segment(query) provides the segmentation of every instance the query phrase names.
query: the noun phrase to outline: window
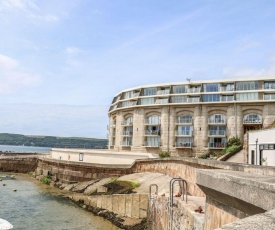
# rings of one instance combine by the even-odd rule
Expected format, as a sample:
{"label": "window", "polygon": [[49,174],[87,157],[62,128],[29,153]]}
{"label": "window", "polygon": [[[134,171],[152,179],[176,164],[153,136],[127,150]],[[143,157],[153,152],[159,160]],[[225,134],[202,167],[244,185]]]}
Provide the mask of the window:
{"label": "window", "polygon": [[178,116],[177,123],[192,123],[192,116],[190,115],[180,115],[182,116]]}
{"label": "window", "polygon": [[222,114],[213,114],[215,115],[211,115],[209,119],[209,123],[220,124],[225,123],[226,116]]}
{"label": "window", "polygon": [[160,145],[160,137],[147,137],[145,142],[145,146],[159,147]]}
{"label": "window", "polygon": [[83,161],[84,157],[84,154],[83,153],[79,153],[79,161]]}
{"label": "window", "polygon": [[140,105],[154,104],[154,98],[142,98],[140,102],[142,104]]}
{"label": "window", "polygon": [[176,147],[192,147],[192,137],[177,137],[176,142]]}
{"label": "window", "polygon": [[258,114],[248,114],[244,116],[243,124],[244,123],[262,123],[262,116]]}
{"label": "window", "polygon": [[160,135],[160,126],[147,126],[145,133],[147,135]]}
{"label": "window", "polygon": [[174,103],[183,103],[187,102],[187,96],[174,96],[172,97],[171,98],[171,102]]}
{"label": "window", "polygon": [[264,85],[264,89],[275,89],[275,82],[265,82]]}
{"label": "window", "polygon": [[178,86],[173,86],[173,93],[176,94],[187,93],[187,89],[188,89],[187,85],[182,85]]}
{"label": "window", "polygon": [[258,93],[238,93],[240,94],[236,94],[236,100],[239,101],[247,101],[254,100],[258,100]]}
{"label": "window", "polygon": [[210,95],[203,95],[203,102],[216,102],[220,101],[220,95],[218,94],[212,94]]}
{"label": "window", "polygon": [[214,84],[206,84],[202,85],[204,86],[204,92],[219,92],[220,90],[220,84],[216,83]]}
{"label": "window", "polygon": [[161,99],[156,99],[156,102],[154,103],[159,104],[167,104],[169,102],[168,99],[169,98],[163,98]]}
{"label": "window", "polygon": [[237,82],[236,85],[236,89],[237,91],[250,90],[257,90],[259,88],[258,83],[259,82]]}
{"label": "window", "polygon": [[264,100],[275,100],[275,94],[264,94]]}
{"label": "window", "polygon": [[226,126],[217,126],[211,125],[209,128],[209,135],[211,135],[224,136],[226,133]]}
{"label": "window", "polygon": [[193,133],[192,132],[193,127],[191,126],[178,126],[177,135],[182,135],[189,136]]}
{"label": "window", "polygon": [[144,91],[144,96],[155,95],[157,94],[157,88],[155,87],[151,87],[153,88],[145,88]]}
{"label": "window", "polygon": [[146,120],[146,124],[160,124],[160,116],[156,115],[155,115],[148,117]]}

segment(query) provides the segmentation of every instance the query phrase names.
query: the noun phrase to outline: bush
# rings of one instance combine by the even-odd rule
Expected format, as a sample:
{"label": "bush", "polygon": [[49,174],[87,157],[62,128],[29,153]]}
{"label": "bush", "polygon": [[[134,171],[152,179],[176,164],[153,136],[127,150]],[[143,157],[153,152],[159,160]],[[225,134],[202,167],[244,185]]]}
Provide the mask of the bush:
{"label": "bush", "polygon": [[42,183],[47,184],[49,185],[51,182],[51,176],[45,176],[41,179]]}
{"label": "bush", "polygon": [[236,146],[240,146],[241,144],[241,142],[239,138],[237,137],[231,137],[233,138],[229,138],[227,142],[227,147],[234,146],[232,145]]}
{"label": "bush", "polygon": [[226,153],[231,153],[235,152],[239,150],[240,146],[234,145],[231,146],[227,148],[226,149]]}
{"label": "bush", "polygon": [[170,157],[170,153],[166,151],[162,151],[164,152],[160,152],[159,155],[158,153],[159,157],[164,158]]}

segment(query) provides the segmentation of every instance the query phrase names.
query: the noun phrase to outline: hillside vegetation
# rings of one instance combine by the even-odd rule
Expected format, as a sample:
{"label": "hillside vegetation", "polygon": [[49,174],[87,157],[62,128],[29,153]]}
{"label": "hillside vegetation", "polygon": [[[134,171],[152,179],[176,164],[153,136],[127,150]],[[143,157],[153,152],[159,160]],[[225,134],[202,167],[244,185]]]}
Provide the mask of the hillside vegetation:
{"label": "hillside vegetation", "polygon": [[45,136],[38,136],[24,135],[18,134],[0,133],[0,145],[15,145],[20,146],[18,145],[31,146],[45,147],[74,148],[92,148],[96,149],[103,148],[107,148],[108,140],[106,139],[87,138],[75,137],[67,137]]}

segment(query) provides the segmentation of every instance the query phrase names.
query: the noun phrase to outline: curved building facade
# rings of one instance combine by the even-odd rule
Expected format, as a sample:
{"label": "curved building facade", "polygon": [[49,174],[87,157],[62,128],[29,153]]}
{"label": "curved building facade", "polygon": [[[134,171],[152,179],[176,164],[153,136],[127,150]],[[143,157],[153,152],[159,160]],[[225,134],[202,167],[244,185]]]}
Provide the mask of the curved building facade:
{"label": "curved building facade", "polygon": [[156,153],[162,151],[170,151],[173,155],[184,156],[192,156],[199,155],[210,149],[214,151],[224,149],[228,138],[233,137],[238,137],[243,141],[243,136],[248,130],[259,129],[271,126],[275,119],[275,78],[267,79],[242,79],[240,80],[232,79],[212,81],[194,81],[142,86],[124,90],[115,95],[109,110],[109,122],[108,129],[109,149],[113,149],[119,151],[127,151],[150,152]]}

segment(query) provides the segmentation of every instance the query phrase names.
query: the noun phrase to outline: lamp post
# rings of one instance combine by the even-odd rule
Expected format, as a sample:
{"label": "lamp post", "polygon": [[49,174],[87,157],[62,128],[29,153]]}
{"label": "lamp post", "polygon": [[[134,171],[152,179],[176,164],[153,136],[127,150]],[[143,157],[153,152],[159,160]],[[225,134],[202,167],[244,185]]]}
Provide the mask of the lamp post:
{"label": "lamp post", "polygon": [[[256,166],[257,164],[257,160],[258,156],[257,152],[259,151],[257,151],[258,145],[258,137],[255,142],[256,144],[256,160],[255,158],[256,162]],[[259,158],[259,160],[260,160],[260,159]]]}

